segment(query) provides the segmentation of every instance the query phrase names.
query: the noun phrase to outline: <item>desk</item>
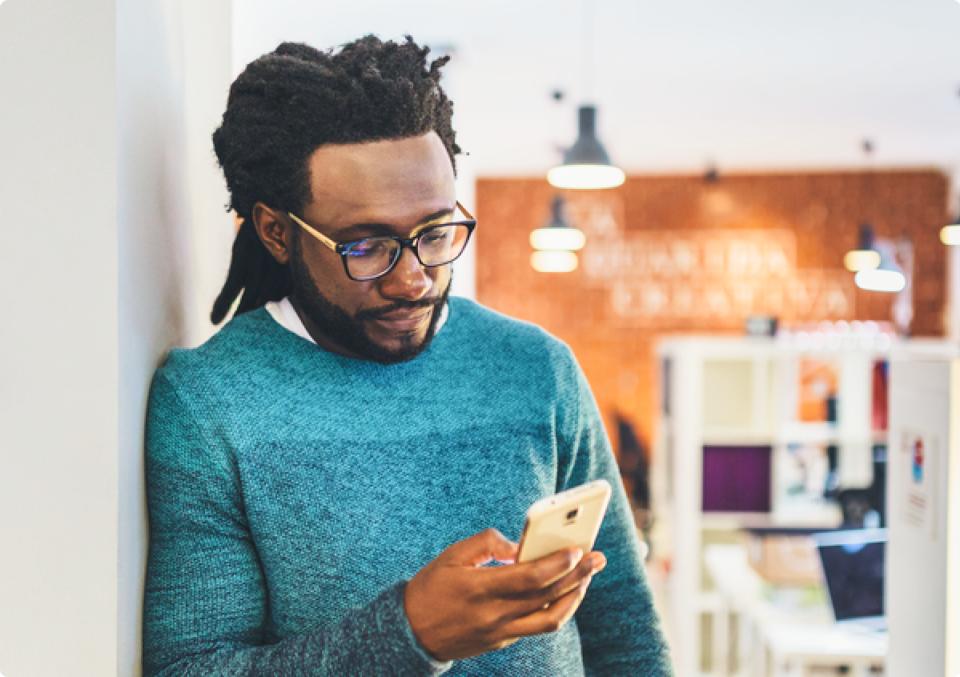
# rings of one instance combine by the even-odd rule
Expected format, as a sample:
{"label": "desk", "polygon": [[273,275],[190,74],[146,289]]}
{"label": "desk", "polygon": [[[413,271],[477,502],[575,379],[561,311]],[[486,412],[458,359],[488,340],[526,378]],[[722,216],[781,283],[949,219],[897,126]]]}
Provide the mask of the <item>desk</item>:
{"label": "desk", "polygon": [[704,551],[705,565],[716,587],[720,603],[714,615],[714,664],[720,666],[720,674],[728,676],[731,659],[729,625],[730,617],[738,617],[739,641],[735,651],[738,658],[738,675],[753,677],[768,675],[776,677],[802,677],[812,668],[848,666],[850,674],[858,677],[872,674],[871,669],[884,667],[887,650],[887,635],[835,623],[829,608],[822,604],[795,610],[786,609],[769,601],[764,594],[766,584],[748,563],[745,549],[738,545],[710,545]]}

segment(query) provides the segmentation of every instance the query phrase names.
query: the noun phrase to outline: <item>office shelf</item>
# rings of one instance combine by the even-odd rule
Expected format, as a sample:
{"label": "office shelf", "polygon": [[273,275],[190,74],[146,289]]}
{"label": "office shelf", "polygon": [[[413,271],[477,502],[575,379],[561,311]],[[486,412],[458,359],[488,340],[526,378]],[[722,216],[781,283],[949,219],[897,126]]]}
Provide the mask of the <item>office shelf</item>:
{"label": "office shelf", "polygon": [[[896,342],[885,336],[823,340],[814,335],[785,339],[694,337],[667,338],[657,346],[661,364],[661,421],[655,435],[652,488],[656,521],[652,536],[653,548],[668,572],[668,631],[679,677],[698,674],[706,662],[701,634],[712,601],[704,585],[703,546],[708,539],[736,539],[735,531],[747,527],[781,527],[834,528],[842,521],[838,506],[813,493],[794,495],[789,472],[795,466],[797,449],[836,447],[838,451],[838,478],[843,487],[867,487],[873,479],[872,447],[885,440],[885,432],[874,430],[872,411],[874,363],[884,360]],[[704,512],[704,448],[714,454],[711,467],[725,471],[726,452],[734,469],[753,456],[769,464],[769,509],[761,512],[732,510]],[[830,404],[835,421],[804,420],[803,377],[822,360],[836,376]],[[729,470],[730,480],[740,482],[740,472]],[[740,497],[733,486],[734,502]]]}

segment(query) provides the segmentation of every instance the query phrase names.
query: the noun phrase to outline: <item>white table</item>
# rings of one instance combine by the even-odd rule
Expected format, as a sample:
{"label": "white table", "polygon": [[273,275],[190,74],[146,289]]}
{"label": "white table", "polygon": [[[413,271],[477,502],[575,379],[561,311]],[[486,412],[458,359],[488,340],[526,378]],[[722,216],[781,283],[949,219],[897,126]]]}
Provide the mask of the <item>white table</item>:
{"label": "white table", "polygon": [[739,659],[740,675],[754,677],[769,675],[776,677],[802,677],[815,667],[848,666],[851,675],[858,677],[870,675],[873,668],[883,669],[887,650],[887,635],[835,623],[829,609],[823,604],[794,611],[777,606],[764,597],[765,584],[748,563],[745,549],[738,545],[710,545],[704,551],[705,563],[721,601],[714,617],[714,665],[719,666],[719,674],[727,676],[730,663],[729,622],[732,615],[738,617],[740,631],[738,646],[735,650]]}

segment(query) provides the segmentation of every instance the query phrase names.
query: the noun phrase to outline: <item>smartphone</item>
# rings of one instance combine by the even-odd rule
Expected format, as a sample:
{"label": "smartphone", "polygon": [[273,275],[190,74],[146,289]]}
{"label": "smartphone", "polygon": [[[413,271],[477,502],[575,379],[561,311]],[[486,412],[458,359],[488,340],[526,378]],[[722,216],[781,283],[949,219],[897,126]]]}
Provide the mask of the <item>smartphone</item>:
{"label": "smartphone", "polygon": [[603,479],[581,485],[535,502],[528,510],[519,548],[518,563],[534,560],[568,547],[579,547],[585,555],[592,550],[611,496],[611,485]]}

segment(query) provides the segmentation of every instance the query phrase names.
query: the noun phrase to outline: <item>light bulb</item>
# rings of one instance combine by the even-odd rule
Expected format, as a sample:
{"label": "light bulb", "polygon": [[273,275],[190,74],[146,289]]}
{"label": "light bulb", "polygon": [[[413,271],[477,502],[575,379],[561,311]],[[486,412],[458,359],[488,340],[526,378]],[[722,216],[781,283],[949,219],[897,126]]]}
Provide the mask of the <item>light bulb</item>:
{"label": "light bulb", "polygon": [[536,251],[532,253],[530,261],[533,268],[539,272],[554,272],[559,273],[570,272],[576,269],[578,265],[578,258],[575,253],[568,251],[548,251]]}
{"label": "light bulb", "polygon": [[549,226],[533,230],[530,235],[530,243],[533,248],[539,250],[561,250],[574,251],[582,249],[587,241],[583,232],[575,228]]}
{"label": "light bulb", "polygon": [[549,170],[547,177],[550,184],[557,188],[572,189],[599,189],[614,188],[623,184],[625,180],[625,174],[622,169],[608,164],[572,164],[568,165],[560,165]]}
{"label": "light bulb", "polygon": [[871,249],[859,249],[849,251],[844,257],[844,264],[847,269],[852,272],[857,272],[861,270],[867,270],[879,267],[881,260],[879,252]]}
{"label": "light bulb", "polygon": [[900,271],[883,268],[861,270],[855,274],[855,282],[856,286],[862,289],[870,291],[887,292],[893,293],[902,291],[906,285],[906,279],[904,274]]}
{"label": "light bulb", "polygon": [[942,243],[949,246],[955,246],[960,245],[960,224],[952,224],[943,227],[940,232],[940,238]]}

